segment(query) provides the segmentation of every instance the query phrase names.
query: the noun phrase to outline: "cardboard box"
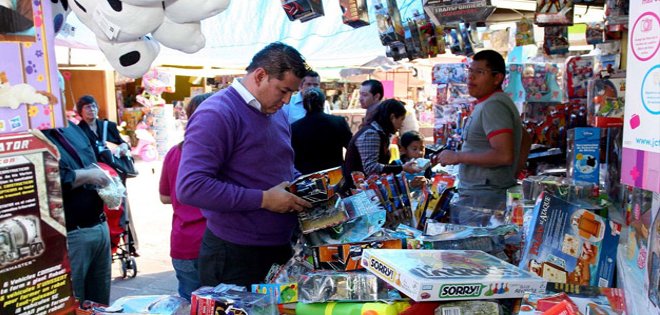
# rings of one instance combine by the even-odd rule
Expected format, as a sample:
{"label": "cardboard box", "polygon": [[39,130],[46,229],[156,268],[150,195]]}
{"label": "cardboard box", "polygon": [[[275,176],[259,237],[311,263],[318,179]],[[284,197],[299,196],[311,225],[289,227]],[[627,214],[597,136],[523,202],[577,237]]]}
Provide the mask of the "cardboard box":
{"label": "cardboard box", "polygon": [[252,292],[270,295],[277,304],[294,303],[298,301],[298,283],[270,283],[268,284],[253,284],[251,288]]}
{"label": "cardboard box", "polygon": [[520,298],[527,292],[545,293],[546,280],[481,251],[439,250],[396,250],[366,249],[363,254],[361,263],[365,268],[393,286],[401,292],[416,301],[437,301]]}
{"label": "cardboard box", "polygon": [[577,205],[565,201],[547,193],[543,193],[534,209],[527,234],[528,240],[519,266],[534,273],[552,282],[567,283],[579,285],[607,287],[612,286],[616,257],[616,251],[621,230],[621,224],[606,219]]}
{"label": "cardboard box", "polygon": [[364,269],[360,263],[362,255],[364,249],[372,248],[385,249],[400,249],[404,248],[404,241],[401,239],[388,239],[384,240],[377,240],[354,243],[326,245],[313,248],[314,269],[329,269],[343,271],[350,271]]}
{"label": "cardboard box", "polygon": [[370,25],[369,20],[366,0],[340,0],[339,2],[343,13],[342,16],[342,22],[354,28],[358,28],[360,27]]}

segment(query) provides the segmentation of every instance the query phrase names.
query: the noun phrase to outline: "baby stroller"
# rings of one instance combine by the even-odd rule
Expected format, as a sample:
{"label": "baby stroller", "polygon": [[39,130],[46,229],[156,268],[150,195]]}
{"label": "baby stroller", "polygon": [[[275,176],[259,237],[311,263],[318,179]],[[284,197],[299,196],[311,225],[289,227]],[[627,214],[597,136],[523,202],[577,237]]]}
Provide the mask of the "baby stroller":
{"label": "baby stroller", "polygon": [[[121,263],[121,271],[122,278],[134,278],[137,274],[137,266],[135,258],[137,255],[135,247],[136,244],[130,220],[130,207],[126,197],[118,209],[110,209],[104,205],[104,210],[109,228],[113,264],[118,259]],[[109,166],[103,163],[98,163],[102,168],[110,173],[111,176],[119,176],[116,171]]]}
{"label": "baby stroller", "polygon": [[125,200],[118,210],[111,210],[106,207],[104,208],[106,215],[110,233],[112,256],[112,262],[118,259],[121,263],[121,271],[122,278],[135,278],[138,272],[135,258],[137,255],[134,245],[134,239],[130,223],[127,218],[129,218],[128,213],[130,207]]}

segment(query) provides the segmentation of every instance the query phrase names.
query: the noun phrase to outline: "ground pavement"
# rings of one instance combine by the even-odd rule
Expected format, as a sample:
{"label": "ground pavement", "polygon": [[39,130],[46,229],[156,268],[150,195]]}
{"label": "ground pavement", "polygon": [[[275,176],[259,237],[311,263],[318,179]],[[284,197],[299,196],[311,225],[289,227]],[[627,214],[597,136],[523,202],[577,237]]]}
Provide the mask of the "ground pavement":
{"label": "ground pavement", "polygon": [[170,205],[162,205],[159,200],[158,185],[162,161],[148,162],[136,161],[136,167],[141,174],[135,178],[128,179],[127,186],[133,221],[139,242],[138,252],[140,256],[136,258],[138,272],[135,278],[121,279],[121,265],[119,261],[115,261],[112,266],[111,303],[121,297],[133,295],[158,295],[162,294],[177,295],[177,283],[169,255],[169,241],[171,226],[172,209]]}

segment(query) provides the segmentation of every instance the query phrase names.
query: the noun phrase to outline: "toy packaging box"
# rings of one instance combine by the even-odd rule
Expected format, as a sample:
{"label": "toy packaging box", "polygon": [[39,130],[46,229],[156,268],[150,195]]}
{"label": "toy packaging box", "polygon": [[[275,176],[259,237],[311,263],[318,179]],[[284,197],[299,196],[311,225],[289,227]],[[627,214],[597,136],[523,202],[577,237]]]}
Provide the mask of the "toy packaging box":
{"label": "toy packaging box", "polygon": [[625,91],[626,87],[625,78],[606,78],[604,79],[595,79],[589,81],[588,98],[588,117],[590,125],[597,127],[618,127],[623,125],[625,98]]}
{"label": "toy packaging box", "polygon": [[525,294],[521,302],[519,315],[540,315],[563,302],[566,304],[567,314],[588,314],[617,315],[626,314],[626,303],[623,289],[617,288],[603,288],[571,285],[556,283],[548,283],[547,294]]}
{"label": "toy packaging box", "polygon": [[525,292],[545,293],[546,280],[481,251],[443,250],[403,250],[365,249],[363,253],[361,263],[365,268],[415,301],[440,301],[486,299],[521,298]]}
{"label": "toy packaging box", "polygon": [[242,291],[243,287],[235,287],[231,285],[220,284],[216,287],[202,287],[192,292],[190,315],[197,315],[235,314],[258,315],[268,315],[277,314],[277,305],[274,301],[273,296],[271,295]]}
{"label": "toy packaging box", "polygon": [[568,131],[567,159],[568,163],[568,175],[575,180],[583,181],[592,183],[599,184],[600,162],[600,146],[601,132],[600,128],[590,128],[580,127]]}
{"label": "toy packaging box", "polygon": [[360,263],[363,250],[368,248],[391,249],[402,249],[404,246],[404,240],[400,239],[374,239],[361,242],[319,246],[313,248],[313,260],[315,269],[329,269],[343,271],[348,271],[364,269]]}
{"label": "toy packaging box", "polygon": [[283,8],[286,14],[290,21],[299,20],[302,22],[306,22],[310,20],[324,15],[323,4],[321,0],[281,0]]}
{"label": "toy packaging box", "polygon": [[370,25],[369,20],[366,0],[340,0],[340,5],[343,13],[342,16],[342,22],[354,28],[358,28],[363,26]]}
{"label": "toy packaging box", "polygon": [[294,303],[298,301],[298,283],[268,283],[266,284],[253,284],[251,287],[251,291],[255,293],[270,295],[277,304]]}
{"label": "toy packaging box", "polygon": [[613,285],[612,281],[615,270],[616,252],[621,228],[620,224],[606,219],[580,206],[573,204],[547,193],[543,193],[536,204],[527,231],[528,241],[525,246],[519,266],[552,282],[591,286],[608,287]]}

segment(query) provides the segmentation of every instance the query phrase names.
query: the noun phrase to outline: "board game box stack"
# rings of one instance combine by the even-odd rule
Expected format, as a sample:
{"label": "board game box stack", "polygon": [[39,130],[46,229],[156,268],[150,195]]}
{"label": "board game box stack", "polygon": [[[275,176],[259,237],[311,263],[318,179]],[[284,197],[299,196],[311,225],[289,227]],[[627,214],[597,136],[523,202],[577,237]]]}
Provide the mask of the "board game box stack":
{"label": "board game box stack", "polygon": [[520,298],[527,292],[545,293],[546,280],[481,251],[439,250],[408,250],[364,249],[362,257],[362,266],[415,301],[438,301]]}

